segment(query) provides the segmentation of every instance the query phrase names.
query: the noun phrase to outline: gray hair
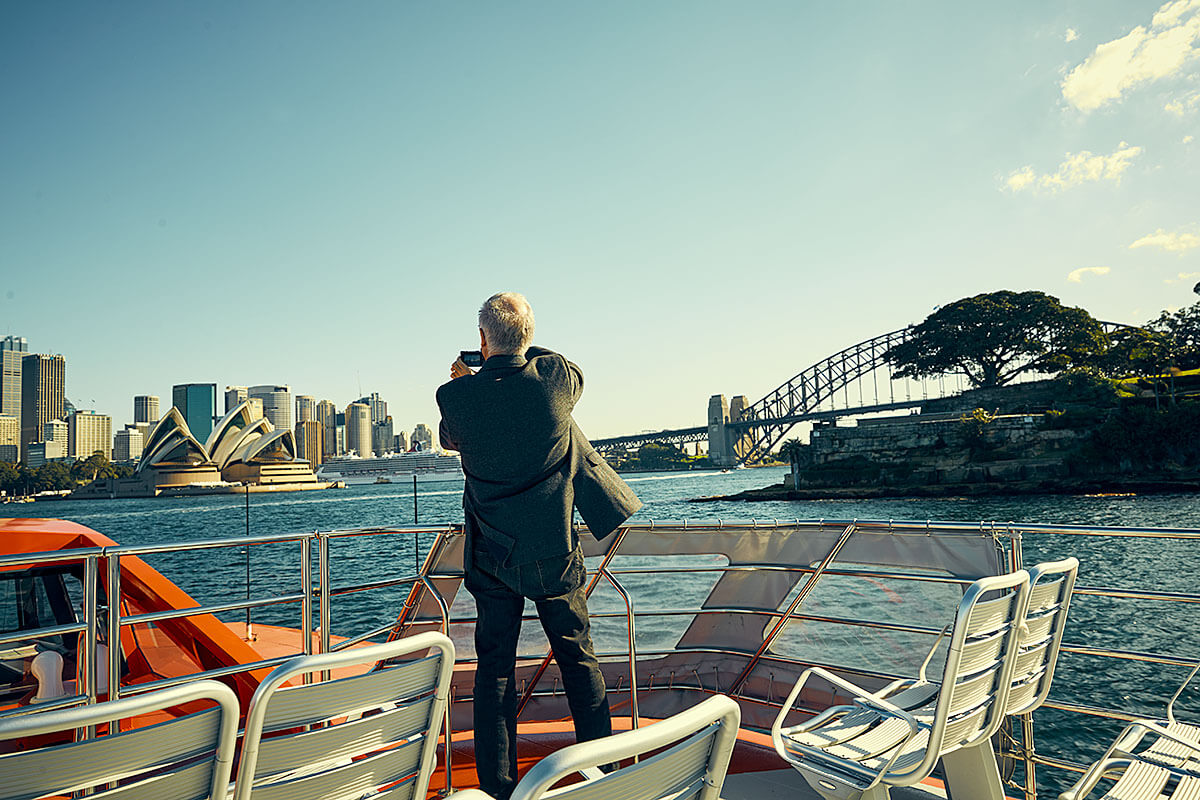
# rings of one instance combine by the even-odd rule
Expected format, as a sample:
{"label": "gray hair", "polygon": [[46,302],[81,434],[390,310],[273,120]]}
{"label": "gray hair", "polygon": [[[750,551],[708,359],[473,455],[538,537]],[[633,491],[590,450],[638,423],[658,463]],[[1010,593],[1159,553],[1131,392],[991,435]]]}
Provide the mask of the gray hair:
{"label": "gray hair", "polygon": [[490,354],[520,355],[525,353],[533,339],[535,323],[531,306],[523,295],[513,292],[500,292],[491,297],[481,306],[478,318],[479,326],[484,333]]}

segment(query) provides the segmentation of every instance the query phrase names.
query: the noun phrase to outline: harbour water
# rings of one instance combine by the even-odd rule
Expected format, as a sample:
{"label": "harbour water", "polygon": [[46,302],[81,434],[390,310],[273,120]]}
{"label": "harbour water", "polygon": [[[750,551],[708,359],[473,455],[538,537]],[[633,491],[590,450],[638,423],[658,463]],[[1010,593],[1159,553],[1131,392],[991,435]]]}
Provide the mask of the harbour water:
{"label": "harbour water", "polygon": [[[1113,526],[1200,527],[1200,504],[1193,495],[1106,497],[1038,496],[969,498],[689,503],[690,498],[729,494],[782,481],[785,468],[764,468],[717,473],[643,473],[624,476],[646,504],[636,520],[784,521],[794,519],[905,519],[1015,521]],[[78,522],[128,545],[236,537],[247,531],[246,499],[237,495],[193,498],[42,502],[3,508],[0,513],[13,516],[58,517]],[[1036,534],[1023,537],[1026,563],[1075,554],[1081,561],[1079,585],[1189,593],[1196,591],[1200,542],[1163,539],[1086,538]],[[356,486],[340,490],[249,496],[249,531],[255,535],[379,526],[406,526],[415,521],[412,484]],[[1066,642],[1200,659],[1200,605],[1079,596],[1073,606]],[[1132,713],[1159,715],[1187,669],[1069,654],[1063,656],[1053,698],[1064,702],[1117,708]],[[245,592],[245,549],[230,549],[148,558],[153,565],[205,604],[234,599]],[[430,541],[349,539],[333,542],[334,584],[395,578],[412,572],[416,557],[426,554]],[[1037,716],[1038,751],[1078,759],[1094,757],[1120,725],[1044,708]],[[299,578],[294,544],[252,547],[250,569],[252,594],[295,592]],[[334,607],[333,632],[355,633],[387,622],[399,610],[402,589],[339,598]],[[416,506],[420,525],[461,522],[461,482],[418,486]],[[655,605],[678,608],[681,588],[661,584],[639,597],[640,609]],[[298,626],[295,605],[256,610],[256,621]],[[1179,711],[1194,720],[1200,705],[1200,686],[1180,699]],[[1042,783],[1062,787],[1064,776],[1043,770]],[[536,650],[539,633],[533,625],[526,640]],[[455,602],[455,614],[470,610],[462,597]],[[653,627],[639,631],[639,646],[643,635],[654,636]],[[815,613],[833,613],[833,608],[809,607]],[[603,649],[604,630],[598,630],[597,643]]]}

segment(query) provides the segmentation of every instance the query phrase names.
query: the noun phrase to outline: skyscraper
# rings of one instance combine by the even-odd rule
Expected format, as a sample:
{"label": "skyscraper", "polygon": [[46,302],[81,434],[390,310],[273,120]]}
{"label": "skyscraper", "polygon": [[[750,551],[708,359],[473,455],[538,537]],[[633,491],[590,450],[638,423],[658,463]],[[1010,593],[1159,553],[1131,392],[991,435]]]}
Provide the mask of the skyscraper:
{"label": "skyscraper", "polygon": [[394,435],[393,440],[393,450],[398,453],[402,453],[407,451],[408,447],[407,435],[403,430]]}
{"label": "skyscraper", "polygon": [[227,386],[224,395],[224,413],[227,414],[234,409],[248,398],[248,389],[244,386]]}
{"label": "skyscraper", "polygon": [[368,405],[371,412],[371,422],[374,424],[381,422],[387,417],[387,404],[376,391],[371,394],[356,401],[358,403]]}
{"label": "skyscraper", "polygon": [[183,416],[192,434],[199,442],[204,443],[211,432],[216,418],[216,383],[196,384],[174,385],[172,394],[173,406],[178,409]]}
{"label": "skyscraper", "polygon": [[316,402],[314,397],[305,395],[297,395],[295,399],[296,413],[296,419],[297,423],[315,419],[315,412]]}
{"label": "skyscraper", "polygon": [[14,415],[0,414],[0,461],[16,464],[20,457],[20,419]]}
{"label": "skyscraper", "polygon": [[372,447],[372,427],[370,417],[370,408],[367,404],[351,403],[346,407],[345,416],[346,444],[347,450],[353,450],[361,457],[368,458],[373,456]]}
{"label": "skyscraper", "polygon": [[315,418],[323,425],[323,433],[322,454],[324,459],[338,454],[336,434],[336,419],[337,415],[336,408],[333,403],[327,400],[322,400],[316,405]]}
{"label": "skyscraper", "polygon": [[21,446],[23,459],[29,444],[39,440],[45,422],[65,417],[65,359],[60,355],[33,354],[24,356],[21,361],[22,382],[21,403]]}
{"label": "skyscraper", "polygon": [[7,336],[0,343],[0,414],[10,415],[20,419],[21,415],[22,371],[21,361],[28,352],[28,343],[26,338]]}
{"label": "skyscraper", "polygon": [[314,470],[323,462],[322,457],[324,434],[324,429],[321,423],[313,418],[295,423],[295,439],[297,450],[297,457],[308,461]]}
{"label": "skyscraper", "polygon": [[263,405],[263,414],[277,430],[292,428],[292,396],[290,386],[284,385],[260,385],[248,387],[248,398],[261,398]]}
{"label": "skyscraper", "polygon": [[128,426],[124,429],[117,432],[114,438],[112,461],[116,463],[130,462],[141,458],[144,442],[144,438],[140,429],[134,426]]}
{"label": "skyscraper", "polygon": [[69,426],[67,422],[63,420],[53,420],[46,422],[43,426],[40,441],[47,442],[53,442],[61,445],[63,454],[72,455],[70,448],[70,439]]}
{"label": "skyscraper", "polygon": [[106,459],[111,459],[113,438],[112,434],[111,417],[86,410],[78,410],[67,418],[67,425],[69,437],[68,456],[77,459],[85,459],[96,453],[101,453]]}
{"label": "skyscraper", "polygon": [[159,397],[151,395],[140,395],[134,397],[134,423],[153,423],[157,421],[159,417]]}
{"label": "skyscraper", "polygon": [[393,421],[390,415],[383,420],[372,425],[372,443],[374,452],[379,455],[392,450],[393,440]]}

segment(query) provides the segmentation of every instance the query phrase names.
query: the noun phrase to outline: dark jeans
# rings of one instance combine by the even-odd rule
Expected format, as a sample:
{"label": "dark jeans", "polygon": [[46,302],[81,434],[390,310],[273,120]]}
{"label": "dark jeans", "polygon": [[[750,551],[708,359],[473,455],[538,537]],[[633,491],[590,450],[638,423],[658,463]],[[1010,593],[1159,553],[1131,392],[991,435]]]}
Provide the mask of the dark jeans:
{"label": "dark jeans", "polygon": [[464,584],[476,600],[477,614],[475,641],[478,660],[474,688],[474,733],[476,764],[481,788],[499,800],[508,800],[517,779],[515,658],[525,597],[533,600],[562,678],[578,741],[597,739],[612,734],[604,680],[593,650],[584,587],[586,573],[580,549],[568,554],[505,569],[484,547],[472,547]]}

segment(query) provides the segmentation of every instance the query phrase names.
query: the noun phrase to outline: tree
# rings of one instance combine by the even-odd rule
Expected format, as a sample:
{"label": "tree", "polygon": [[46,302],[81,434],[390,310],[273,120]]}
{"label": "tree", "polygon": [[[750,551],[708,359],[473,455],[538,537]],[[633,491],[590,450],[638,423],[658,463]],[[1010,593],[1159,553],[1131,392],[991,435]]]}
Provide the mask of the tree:
{"label": "tree", "polygon": [[1056,373],[1086,362],[1104,350],[1104,336],[1100,324],[1083,309],[1063,306],[1058,299],[1041,292],[1000,291],[957,300],[936,310],[923,321],[910,329],[908,338],[888,351],[884,357],[895,367],[894,376],[917,378],[956,373],[965,375],[976,388],[999,387],[1026,372]]}
{"label": "tree", "polygon": [[779,451],[780,458],[784,459],[790,464],[795,464],[804,446],[800,439],[796,438],[792,438],[784,441],[780,446]]}
{"label": "tree", "polygon": [[1157,319],[1148,323],[1145,327],[1165,338],[1166,342],[1168,363],[1181,369],[1192,369],[1200,367],[1200,302],[1171,313],[1163,311]]}

